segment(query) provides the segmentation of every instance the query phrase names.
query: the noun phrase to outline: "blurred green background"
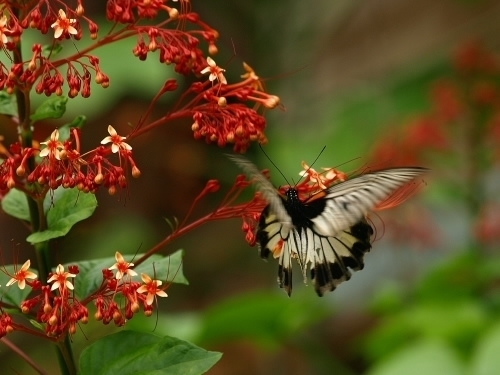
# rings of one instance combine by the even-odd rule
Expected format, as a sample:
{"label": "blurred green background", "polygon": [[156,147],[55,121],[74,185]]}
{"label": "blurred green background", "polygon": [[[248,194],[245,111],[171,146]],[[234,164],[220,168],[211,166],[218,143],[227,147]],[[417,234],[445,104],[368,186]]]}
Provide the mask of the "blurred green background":
{"label": "blurred green background", "polygon": [[[318,299],[312,288],[297,280],[291,299],[276,286],[276,262],[263,263],[245,241],[239,220],[209,223],[175,242],[164,254],[185,248],[184,271],[191,285],[173,285],[166,300],[161,300],[158,320],[134,317],[128,327],[176,336],[225,354],[209,374],[367,374],[371,375],[414,374],[499,374],[500,365],[500,263],[498,255],[500,233],[498,155],[499,136],[494,130],[500,107],[498,57],[500,46],[500,5],[498,1],[459,0],[301,1],[293,0],[253,1],[192,1],[193,10],[220,32],[218,64],[226,69],[228,81],[237,80],[245,60],[265,81],[268,91],[279,96],[287,110],[267,111],[268,154],[287,177],[296,178],[302,160],[313,162],[323,146],[327,146],[316,165],[351,171],[363,165],[405,163],[405,151],[410,151],[402,140],[416,141],[408,129],[422,118],[435,117],[440,102],[432,95],[436,82],[452,82],[465,109],[444,125],[426,128],[412,160],[432,170],[421,193],[401,207],[372,216],[379,236],[365,260],[366,268],[330,295]],[[112,255],[117,249],[126,255],[144,251],[170,233],[164,218],[182,218],[208,179],[218,179],[224,184],[222,190],[197,208],[194,215],[206,213],[217,204],[240,171],[224,157],[225,150],[193,140],[190,122],[177,122],[135,139],[132,144],[142,176],[120,195],[111,197],[103,191],[98,193],[99,206],[94,217],[77,225],[68,237],[54,242],[56,262],[67,262]],[[108,123],[123,134],[140,119],[163,78],[177,77],[169,67],[158,64],[153,54],[143,63],[131,56],[135,40],[128,40],[95,52],[112,83],[108,89],[94,88],[91,98],[69,100],[66,122],[82,113],[88,117],[82,146],[92,148],[105,136]],[[32,256],[24,228],[2,213],[0,219],[3,234],[0,245],[7,264],[12,248],[20,260]],[[498,70],[457,71],[456,55],[472,41],[492,55]],[[103,333],[100,323],[91,323],[73,338],[77,349],[83,347]],[[470,94],[476,81],[493,86],[492,103],[475,102]],[[247,155],[261,168],[270,168],[275,185],[285,183],[256,146]],[[52,363],[40,341],[30,339],[32,357]],[[155,109],[154,118],[163,115],[175,99],[174,94]],[[374,158],[382,145],[392,150],[387,160]],[[54,122],[37,129],[41,137],[50,135]],[[0,124],[8,142],[15,139],[15,131]],[[99,4],[87,4],[87,14],[100,14]],[[8,366],[8,351],[0,346],[1,362]],[[445,146],[435,147],[437,136],[445,137]],[[12,337],[24,346],[25,336]]]}

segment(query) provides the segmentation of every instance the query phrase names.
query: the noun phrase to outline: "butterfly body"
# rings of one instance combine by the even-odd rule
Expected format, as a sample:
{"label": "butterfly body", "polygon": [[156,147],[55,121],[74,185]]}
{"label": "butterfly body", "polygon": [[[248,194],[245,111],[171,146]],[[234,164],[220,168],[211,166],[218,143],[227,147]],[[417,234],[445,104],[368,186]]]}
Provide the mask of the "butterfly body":
{"label": "butterfly body", "polygon": [[350,270],[361,270],[364,266],[363,256],[371,249],[371,239],[374,232],[366,217],[369,211],[374,209],[401,188],[426,172],[425,168],[413,167],[395,168],[367,173],[333,185],[301,198],[299,190],[293,187],[287,189],[283,197],[272,185],[258,170],[254,165],[243,157],[230,157],[251,177],[268,204],[261,214],[256,233],[260,256],[265,259],[271,254],[278,259],[278,283],[290,296],[292,289],[292,259],[297,259],[306,283],[308,266],[310,270],[310,276],[316,292],[320,296],[329,291],[333,291],[338,285],[351,277]]}

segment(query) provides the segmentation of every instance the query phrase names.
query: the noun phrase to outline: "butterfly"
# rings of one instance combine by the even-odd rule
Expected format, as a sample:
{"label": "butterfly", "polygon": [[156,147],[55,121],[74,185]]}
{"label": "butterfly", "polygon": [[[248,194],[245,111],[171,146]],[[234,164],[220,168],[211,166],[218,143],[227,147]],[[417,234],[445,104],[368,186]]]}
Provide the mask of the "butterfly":
{"label": "butterfly", "polygon": [[414,167],[394,168],[369,172],[333,185],[302,200],[296,187],[289,187],[282,196],[268,179],[248,160],[241,156],[229,156],[254,183],[268,204],[260,216],[256,234],[260,256],[265,259],[271,254],[278,259],[278,283],[290,297],[292,290],[292,259],[296,259],[301,269],[304,280],[307,284],[307,269],[310,268],[310,277],[316,292],[321,297],[327,292],[332,291],[342,282],[351,279],[351,270],[356,271],[364,267],[363,255],[371,249],[371,238],[374,232],[366,217],[368,213],[390,197],[400,188],[411,182],[428,171],[426,168]]}

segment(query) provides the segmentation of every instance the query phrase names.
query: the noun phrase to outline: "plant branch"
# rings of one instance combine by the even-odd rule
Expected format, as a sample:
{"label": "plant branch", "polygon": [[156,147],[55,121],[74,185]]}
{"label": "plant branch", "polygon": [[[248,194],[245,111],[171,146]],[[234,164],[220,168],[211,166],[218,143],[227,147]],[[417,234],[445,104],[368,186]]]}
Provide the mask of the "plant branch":
{"label": "plant branch", "polygon": [[1,338],[1,340],[4,345],[5,345],[15,353],[18,355],[40,375],[48,375],[48,373],[44,370],[23,351],[17,346],[15,344],[5,337]]}

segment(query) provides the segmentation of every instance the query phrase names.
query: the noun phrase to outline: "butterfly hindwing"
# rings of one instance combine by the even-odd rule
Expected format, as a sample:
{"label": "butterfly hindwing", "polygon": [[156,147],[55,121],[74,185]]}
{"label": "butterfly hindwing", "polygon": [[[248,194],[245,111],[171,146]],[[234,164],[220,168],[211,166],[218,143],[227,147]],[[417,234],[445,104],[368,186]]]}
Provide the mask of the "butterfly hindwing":
{"label": "butterfly hindwing", "polygon": [[318,235],[310,227],[290,227],[282,225],[270,211],[270,206],[267,206],[261,216],[257,233],[261,257],[266,258],[271,254],[278,258],[279,265],[278,270],[278,283],[290,296],[292,289],[292,258],[296,258],[302,270],[304,279],[306,279],[307,264],[311,264],[310,276],[317,294],[321,296],[328,291],[333,291],[338,284],[349,279],[351,275],[349,269],[358,270],[364,268],[363,256],[371,247],[370,237],[373,233],[373,229],[364,219],[360,222],[335,236],[330,237]]}
{"label": "butterfly hindwing", "polygon": [[321,296],[326,292],[334,290],[341,282],[349,280],[351,274],[349,269],[356,270],[361,270],[364,266],[363,258],[365,253],[371,249],[371,237],[373,234],[373,229],[364,218],[363,220],[333,237],[328,237],[316,235],[317,241],[316,250],[314,253],[316,258],[311,264],[311,278],[317,294]]}

